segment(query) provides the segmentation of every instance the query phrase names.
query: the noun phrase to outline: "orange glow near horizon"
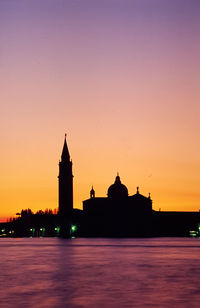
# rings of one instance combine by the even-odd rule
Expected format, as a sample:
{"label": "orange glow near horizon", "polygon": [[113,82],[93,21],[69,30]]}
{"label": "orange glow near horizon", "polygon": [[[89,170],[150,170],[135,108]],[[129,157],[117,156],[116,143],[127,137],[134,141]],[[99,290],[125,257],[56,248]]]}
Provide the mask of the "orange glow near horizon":
{"label": "orange glow near horizon", "polygon": [[170,211],[198,211],[200,207],[200,151],[199,136],[200,94],[199,90],[200,78],[200,59],[199,18],[200,4],[196,1],[175,2],[171,0],[166,2],[151,0],[147,2],[120,0],[114,4],[111,0],[75,2],[51,1],[15,1],[9,4],[5,1],[0,4],[0,32],[2,39],[0,84],[1,88],[2,108],[0,126],[1,145],[0,208],[0,222],[26,208],[31,208],[34,212],[40,209],[58,208],[58,164],[63,146],[64,134],[67,133],[67,141],[73,163],[74,183],[74,208],[82,208],[82,200],[89,198],[89,192],[93,184],[97,196],[106,196],[108,188],[114,181],[118,170],[122,183],[126,185],[130,195],[135,193],[136,186],[140,186],[140,192],[145,195],[151,192],[153,208]]}

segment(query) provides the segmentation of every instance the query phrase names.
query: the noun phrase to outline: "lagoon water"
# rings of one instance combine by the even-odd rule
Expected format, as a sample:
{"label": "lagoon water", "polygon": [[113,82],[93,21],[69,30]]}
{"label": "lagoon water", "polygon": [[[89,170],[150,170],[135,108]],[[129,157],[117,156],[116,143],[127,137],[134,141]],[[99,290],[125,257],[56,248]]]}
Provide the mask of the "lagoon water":
{"label": "lagoon water", "polygon": [[96,308],[153,307],[176,307],[200,307],[200,240],[196,238],[163,238],[141,239],[86,239],[82,238],[74,239],[44,238],[26,238],[12,239],[5,238],[0,240],[0,307],[5,308],[16,307],[25,308],[60,308],[64,307],[71,308],[87,307]]}

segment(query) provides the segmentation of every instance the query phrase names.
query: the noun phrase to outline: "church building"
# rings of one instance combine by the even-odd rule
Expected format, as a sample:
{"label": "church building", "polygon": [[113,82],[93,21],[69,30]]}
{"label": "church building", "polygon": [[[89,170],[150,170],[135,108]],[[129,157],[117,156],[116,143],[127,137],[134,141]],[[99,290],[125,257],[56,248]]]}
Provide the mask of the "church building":
{"label": "church building", "polygon": [[144,236],[149,234],[149,230],[152,219],[152,201],[150,195],[146,197],[139,193],[139,187],[137,187],[136,194],[129,196],[127,187],[123,184],[121,182],[119,174],[116,175],[115,182],[108,188],[107,197],[96,197],[93,186],[90,192],[90,198],[84,201],[83,202],[83,211],[87,222],[86,231],[89,235],[91,228],[96,236],[103,236],[107,235],[114,236]]}
{"label": "church building", "polygon": [[116,175],[115,182],[108,189],[107,193],[107,197],[95,197],[95,192],[93,188],[90,192],[90,199],[83,201],[83,210],[88,213],[98,213],[106,211],[106,212],[116,210],[119,212],[123,211],[133,211],[136,213],[148,214],[152,212],[152,201],[150,195],[146,197],[139,193],[139,188],[138,186],[136,194],[129,196],[127,187],[123,184],[121,182],[119,174]]}

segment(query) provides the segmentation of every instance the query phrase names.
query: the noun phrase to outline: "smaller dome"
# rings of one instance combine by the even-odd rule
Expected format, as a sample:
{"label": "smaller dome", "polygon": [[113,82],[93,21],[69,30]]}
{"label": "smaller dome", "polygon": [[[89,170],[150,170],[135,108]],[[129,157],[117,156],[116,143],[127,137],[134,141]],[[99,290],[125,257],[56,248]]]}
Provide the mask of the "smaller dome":
{"label": "smaller dome", "polygon": [[123,199],[128,197],[128,190],[126,186],[122,184],[120,179],[119,175],[117,175],[115,181],[115,183],[111,185],[108,189],[108,193],[107,194],[109,198],[116,199]]}
{"label": "smaller dome", "polygon": [[95,198],[95,192],[93,188],[93,185],[92,188],[90,192],[90,198]]}

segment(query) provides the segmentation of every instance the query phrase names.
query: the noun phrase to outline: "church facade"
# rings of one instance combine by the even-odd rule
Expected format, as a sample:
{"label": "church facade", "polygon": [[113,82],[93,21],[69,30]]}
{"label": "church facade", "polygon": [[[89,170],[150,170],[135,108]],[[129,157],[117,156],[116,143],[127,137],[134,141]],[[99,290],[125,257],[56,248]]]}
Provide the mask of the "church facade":
{"label": "church facade", "polygon": [[152,201],[150,195],[147,197],[139,193],[139,187],[137,187],[136,194],[129,196],[127,187],[122,183],[119,174],[116,175],[115,182],[108,188],[107,197],[95,197],[95,192],[93,188],[90,192],[90,198],[84,201],[83,202],[83,208],[84,216],[87,224],[85,227],[86,231],[89,235],[91,228],[96,236],[105,236],[109,233],[109,236],[149,236],[152,222]]}
{"label": "church facade", "polygon": [[152,201],[150,195],[146,197],[139,193],[139,188],[138,186],[136,194],[129,196],[127,187],[121,183],[121,180],[119,174],[116,175],[115,182],[108,189],[107,193],[107,197],[95,197],[95,192],[93,188],[90,192],[90,199],[83,201],[83,208],[84,212],[89,213],[95,213],[97,214],[102,212],[117,211],[120,213],[125,211],[130,212],[146,214],[152,214]]}

